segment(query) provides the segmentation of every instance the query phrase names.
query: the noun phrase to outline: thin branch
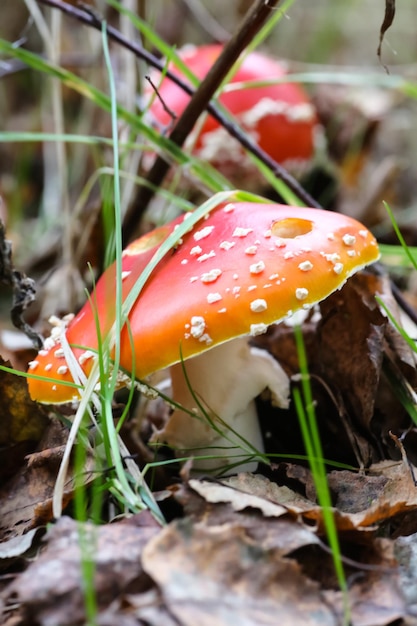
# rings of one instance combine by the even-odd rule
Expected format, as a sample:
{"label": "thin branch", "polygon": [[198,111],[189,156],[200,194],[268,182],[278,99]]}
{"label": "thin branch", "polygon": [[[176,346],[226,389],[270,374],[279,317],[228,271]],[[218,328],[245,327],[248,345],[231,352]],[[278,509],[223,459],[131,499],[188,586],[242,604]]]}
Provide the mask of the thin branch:
{"label": "thin branch", "polygon": [[[181,147],[192,130],[197,120],[206,107],[244,49],[252,40],[269,17],[273,8],[281,0],[272,0],[268,3],[263,0],[258,0],[255,5],[249,12],[235,33],[226,45],[196,90],[191,99],[170,133],[169,138],[172,142]],[[124,223],[124,232],[126,239],[134,235],[138,223],[138,219],[143,213],[155,192],[149,187],[141,187],[135,202],[135,210],[126,216]],[[157,187],[161,185],[170,168],[170,164],[163,156],[158,155],[147,177],[148,182]]]}
{"label": "thin branch", "polygon": [[148,81],[153,91],[161,104],[164,111],[168,114],[171,119],[170,128],[172,128],[172,126],[175,122],[177,118],[176,113],[172,110],[171,110],[160,94],[158,88],[154,83],[150,75],[145,75],[145,80]]}

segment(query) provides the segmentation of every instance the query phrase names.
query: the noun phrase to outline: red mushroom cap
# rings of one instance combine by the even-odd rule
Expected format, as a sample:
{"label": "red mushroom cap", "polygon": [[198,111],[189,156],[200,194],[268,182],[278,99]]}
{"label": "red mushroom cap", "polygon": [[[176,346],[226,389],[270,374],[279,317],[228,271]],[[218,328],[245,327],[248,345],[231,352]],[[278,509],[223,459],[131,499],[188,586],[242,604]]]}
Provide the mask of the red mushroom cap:
{"label": "red mushroom cap", "polygon": [[[348,216],[321,210],[266,204],[237,202],[220,205],[186,234],[180,244],[159,263],[142,290],[129,315],[129,325],[133,336],[136,368],[135,377],[141,379],[153,372],[198,354],[238,336],[263,333],[270,324],[279,321],[297,310],[310,307],[341,287],[352,274],[379,258],[376,240],[366,228]],[[94,358],[97,342],[94,305],[104,337],[115,321],[115,299],[116,267],[112,264],[98,281],[94,294],[68,326],[66,337],[85,373],[89,374]],[[55,384],[29,377],[29,388],[32,398],[47,403],[71,401],[75,389],[58,383],[73,380],[58,339],[49,341],[29,368],[31,373],[55,379]],[[128,294],[158,247],[185,217],[181,217],[132,242],[123,253],[123,298]],[[128,372],[132,370],[132,354],[128,331],[124,327],[121,339],[121,367]]]}
{"label": "red mushroom cap", "polygon": [[[293,83],[281,83],[222,92],[219,98],[220,103],[235,116],[245,131],[275,160],[280,163],[296,160],[307,160],[312,156],[314,147],[314,129],[317,122],[315,110],[306,93],[300,85]],[[213,117],[207,116],[195,145],[195,154],[215,164],[233,159],[230,136],[225,139],[224,131]],[[246,56],[230,82],[264,81],[283,77],[286,73],[284,64],[256,51]],[[222,50],[222,44],[212,44],[198,47],[188,46],[179,52],[180,57],[191,71],[200,79],[204,78]],[[190,97],[169,79],[165,77],[157,89],[162,100],[178,117],[183,112],[189,101]],[[173,121],[159,99],[155,97],[150,110],[151,115],[159,124],[166,125]],[[172,64],[168,67],[175,74],[185,79],[179,70]],[[242,149],[239,149],[234,161],[241,159]],[[158,77],[153,80],[158,85]]]}

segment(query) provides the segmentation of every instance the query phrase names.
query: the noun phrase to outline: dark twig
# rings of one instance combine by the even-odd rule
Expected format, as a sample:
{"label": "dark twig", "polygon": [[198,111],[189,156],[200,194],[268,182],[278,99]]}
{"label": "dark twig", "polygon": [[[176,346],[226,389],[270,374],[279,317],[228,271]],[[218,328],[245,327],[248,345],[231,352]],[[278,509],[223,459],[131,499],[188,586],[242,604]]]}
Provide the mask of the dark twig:
{"label": "dark twig", "polygon": [[[272,10],[279,0],[272,0],[268,3],[263,0],[258,0],[255,5],[248,13],[236,32],[225,46],[204,79],[203,79],[169,135],[169,139],[178,146],[182,146],[193,128],[199,116],[205,109],[218,88],[240,55],[269,17]],[[137,213],[142,214],[152,197],[154,192],[151,187],[141,187],[134,206],[139,208],[128,216],[124,224],[126,239],[134,235],[137,224]],[[161,185],[170,168],[170,163],[162,156],[158,155],[147,177],[148,182],[156,188]]]}
{"label": "dark twig", "polygon": [[[298,182],[279,164],[275,161],[255,143],[238,126],[223,115],[213,103],[206,102],[205,107],[216,120],[226,129],[228,133],[239,141],[244,148],[254,155],[273,172],[276,177],[283,181],[294,194],[307,206],[321,208],[318,202],[308,194]],[[114,27],[106,24],[106,33],[109,38],[130,51],[136,56],[144,60],[151,66],[165,73],[166,77],[172,81],[188,94],[192,96],[196,91],[187,83],[179,77],[167,70],[163,62],[143,48],[140,44],[128,40]],[[60,0],[38,0],[38,3],[60,10],[70,17],[97,30],[101,30],[103,22],[98,16],[85,9],[76,7]],[[145,207],[136,202],[136,208],[125,222],[125,233],[131,232],[138,223]],[[261,2],[263,10],[269,14],[273,7],[267,2]]]}
{"label": "dark twig", "polygon": [[162,106],[164,111],[168,114],[171,119],[171,124],[170,122],[169,129],[171,129],[177,118],[176,113],[171,109],[168,106],[164,100],[161,96],[157,87],[154,83],[149,75],[145,75],[144,78],[148,81],[152,88],[156,96],[160,102]]}
{"label": "dark twig", "polygon": [[33,279],[29,278],[23,273],[15,269],[12,262],[12,249],[11,242],[6,239],[4,225],[0,220],[0,283],[12,287],[13,296],[11,312],[11,319],[15,327],[24,332],[32,341],[37,350],[41,349],[43,343],[42,339],[22,317],[24,312],[35,299],[35,284]]}
{"label": "dark twig", "polygon": [[[382,62],[381,53],[382,43],[386,32],[392,25],[395,16],[396,6],[396,0],[385,0],[385,13],[384,17],[383,22],[380,29],[379,44],[377,50],[377,55],[381,64]],[[382,64],[387,73],[389,74],[388,67],[384,64]]]}

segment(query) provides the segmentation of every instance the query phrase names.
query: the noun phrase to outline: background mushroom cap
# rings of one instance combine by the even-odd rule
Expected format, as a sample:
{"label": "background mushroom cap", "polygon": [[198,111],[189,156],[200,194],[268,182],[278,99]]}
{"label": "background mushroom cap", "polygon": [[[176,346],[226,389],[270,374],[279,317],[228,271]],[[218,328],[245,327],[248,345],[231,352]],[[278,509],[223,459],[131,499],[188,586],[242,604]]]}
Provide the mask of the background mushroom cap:
{"label": "background mushroom cap", "polygon": [[[282,83],[272,85],[244,88],[233,91],[223,91],[219,97],[221,104],[233,114],[247,133],[251,134],[256,142],[275,160],[281,163],[294,160],[307,160],[312,156],[314,149],[314,129],[317,123],[315,110],[305,90],[297,83]],[[243,61],[230,83],[280,79],[286,75],[285,64],[258,52],[251,52]],[[225,151],[219,144],[224,142],[224,136],[217,121],[212,116],[207,116],[195,145],[196,153],[212,162],[220,161],[231,157],[229,149]],[[224,47],[220,44],[211,44],[197,47],[188,46],[178,52],[180,57],[191,71],[200,79],[204,78]],[[165,77],[159,85],[160,75],[153,77],[153,81],[158,87],[158,91],[164,103],[179,117],[191,98],[170,80]],[[155,98],[150,109],[151,118],[165,126],[173,121],[159,99]],[[171,63],[169,67],[172,72],[184,79],[182,73]],[[216,140],[216,131],[222,132]],[[150,94],[151,90],[148,86],[145,91]]]}
{"label": "background mushroom cap", "polygon": [[[355,220],[347,216],[321,210],[280,205],[237,202],[220,205],[183,237],[182,242],[162,259],[145,285],[129,316],[129,323],[134,342],[135,377],[142,378],[155,371],[202,352],[238,336],[264,332],[271,323],[279,321],[298,309],[310,307],[341,287],[349,276],[379,258],[377,242],[370,232]],[[96,302],[102,337],[111,329],[115,319],[115,294],[116,268],[113,263],[98,281],[94,294],[66,329],[66,337],[70,344],[97,350],[95,314],[92,308]],[[59,385],[60,380],[73,380],[58,343],[40,352],[30,369],[34,374],[48,376],[56,380],[56,384],[29,378],[29,388],[32,398],[51,403],[69,401],[74,395],[74,389]],[[133,242],[123,253],[123,295],[124,299],[159,246],[185,217],[181,217]],[[121,368],[132,372],[133,357],[128,332],[124,327],[121,339]],[[94,358],[83,348],[73,347],[74,354],[88,375]]]}

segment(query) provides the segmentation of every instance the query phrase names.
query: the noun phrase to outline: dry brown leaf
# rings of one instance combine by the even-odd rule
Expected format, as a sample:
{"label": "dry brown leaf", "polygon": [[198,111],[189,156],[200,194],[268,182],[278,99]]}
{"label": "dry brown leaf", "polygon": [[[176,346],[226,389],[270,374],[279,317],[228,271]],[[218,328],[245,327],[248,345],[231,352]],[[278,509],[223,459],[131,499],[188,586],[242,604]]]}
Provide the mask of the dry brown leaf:
{"label": "dry brown leaf", "polygon": [[415,534],[397,538],[394,543],[395,556],[399,564],[400,584],[406,600],[407,604],[411,606],[414,610],[414,614],[417,618],[417,587],[416,583],[417,577],[417,534]]}
{"label": "dry brown leaf", "polygon": [[[232,507],[234,511],[241,511],[245,509],[251,508],[259,510],[264,517],[279,517],[289,512],[286,508],[263,497],[259,497],[252,492],[239,491],[232,484],[232,488],[220,482],[210,482],[191,479],[188,484],[195,491],[206,500],[211,503],[228,502]],[[249,481],[252,476],[255,482],[260,479],[255,475],[245,474]]]}
{"label": "dry brown leaf", "polygon": [[[400,386],[413,387],[417,385],[416,359],[410,347],[388,320],[375,299],[376,294],[382,298],[394,316],[400,318],[392,293],[388,277],[362,273],[349,280],[344,289],[331,297],[321,304],[323,319],[318,328],[319,336],[318,354],[324,379],[340,394],[352,420],[353,429],[367,433],[368,442],[373,445],[372,460],[399,456],[389,435],[390,431],[400,434],[410,427],[410,419],[401,405],[398,390]],[[364,458],[365,465],[369,459]]]}
{"label": "dry brown leaf", "polygon": [[[311,319],[303,328],[313,395],[315,400],[316,416],[325,458],[331,460],[362,467],[387,458],[399,459],[399,454],[389,435],[391,430],[399,436],[409,431],[410,419],[401,403],[398,390],[417,386],[417,370],[415,366],[415,355],[381,310],[375,299],[375,295],[381,295],[395,315],[395,308],[389,282],[386,277],[363,273],[351,278],[344,287],[321,304],[322,318],[318,323]],[[264,403],[258,403],[263,432],[267,433],[266,446],[267,454],[305,454],[298,418],[293,406],[286,412],[277,410]],[[298,356],[292,329],[282,324],[271,329],[265,336],[256,338],[256,344],[272,353],[290,375],[299,374]],[[417,458],[411,457],[414,442],[410,441],[409,450],[410,457],[417,462]]]}
{"label": "dry brown leaf", "polygon": [[398,584],[397,577],[391,571],[384,574],[379,572],[369,574],[363,579],[352,585],[349,594],[352,607],[352,626],[388,626],[399,620],[405,616],[406,612],[405,602]]}
{"label": "dry brown leaf", "polygon": [[265,550],[249,539],[241,528],[228,526],[210,527],[184,520],[171,524],[145,546],[142,559],[144,569],[159,586],[163,601],[170,612],[182,626],[230,626],[236,624],[240,626],[255,626],[266,625],[294,626],[294,624],[332,626],[337,624],[334,616],[322,599],[318,586],[303,575],[296,561],[284,559],[274,550]]}
{"label": "dry brown leaf", "polygon": [[35,544],[44,531],[43,529],[35,528],[30,530],[25,534],[14,537],[7,541],[0,543],[0,569],[3,570],[12,565],[15,560],[25,556],[28,553],[35,550]]}
{"label": "dry brown leaf", "polygon": [[[283,556],[290,554],[294,551],[306,546],[318,545],[320,541],[312,528],[307,527],[301,520],[295,520],[293,516],[285,515],[278,517],[265,517],[257,507],[253,508],[251,504],[237,514],[229,500],[234,501],[243,495],[241,491],[233,495],[234,489],[227,487],[224,492],[224,501],[222,496],[219,502],[211,503],[209,482],[204,489],[208,498],[201,496],[190,485],[183,485],[174,496],[181,503],[187,516],[195,522],[202,522],[208,526],[239,526],[252,541],[266,549],[274,548]],[[217,496],[213,500],[219,500]]]}
{"label": "dry brown leaf", "polygon": [[[376,525],[396,516],[417,510],[417,487],[415,486],[413,472],[416,476],[417,469],[411,466],[405,461],[396,462],[384,461],[371,467],[366,475],[340,470],[331,472],[328,476],[329,484],[335,500],[335,518],[339,531],[368,530],[374,531]],[[190,487],[201,495],[209,502],[228,502],[235,508],[235,502],[241,503],[240,511],[251,506],[264,514],[276,511],[268,505],[279,505],[294,516],[302,515],[306,520],[315,521],[322,527],[322,511],[315,501],[304,497],[287,487],[281,487],[261,475],[242,474],[223,479],[220,484],[204,483],[198,484],[197,480],[190,481]],[[287,466],[288,475],[299,480],[311,480],[309,471],[302,467],[302,473],[296,472],[298,466]],[[222,485],[229,489],[221,489]]]}
{"label": "dry brown leaf", "polygon": [[281,486],[274,482],[259,474],[241,473],[241,474],[224,479],[225,484],[241,491],[255,495],[259,498],[270,500],[280,504],[285,507],[287,512],[292,508],[299,506],[300,510],[310,503],[308,499],[286,486]]}
{"label": "dry brown leaf", "polygon": [[340,392],[357,423],[363,428],[369,429],[369,425],[374,413],[375,399],[381,375],[384,341],[384,329],[388,320],[380,311],[373,297],[378,288],[379,280],[376,276],[362,273],[349,280],[344,289],[332,295],[321,304],[323,318],[318,327],[319,337],[319,358],[325,378],[332,386]]}
{"label": "dry brown leaf", "polygon": [[[405,460],[397,462],[384,461],[372,466],[365,475],[346,471],[333,471],[327,476],[335,503],[335,518],[339,532],[357,530],[363,531],[375,529],[379,525],[398,516],[402,517],[417,510],[417,489],[414,479],[417,469]],[[296,495],[294,507],[289,501],[285,503],[290,511],[301,513],[305,519],[314,520],[321,523],[322,518],[321,509],[312,502],[303,506]],[[288,475],[299,480],[306,479],[311,485],[311,478],[305,470],[301,473],[297,472],[297,466],[287,466]],[[417,526],[417,516],[413,525]]]}
{"label": "dry brown leaf", "polygon": [[155,587],[147,591],[139,594],[129,594],[113,602],[108,609],[104,610],[98,617],[96,626],[179,626],[177,620],[170,615],[165,607],[161,604],[161,600],[158,592]]}
{"label": "dry brown leaf", "polygon": [[[194,489],[187,488],[179,495],[186,511],[192,511],[193,519],[205,524],[232,529],[240,528],[257,546],[266,549],[274,548],[276,553],[296,560],[310,579],[317,582],[342,624],[343,599],[336,580],[331,554],[323,545],[314,530],[288,516],[269,518],[262,516],[261,507],[254,509],[248,508],[238,514],[232,510],[233,503],[242,493],[246,489],[257,493],[257,497],[279,498],[280,488],[260,477],[243,474],[226,480],[230,490],[233,483],[238,484],[237,496],[229,497],[232,504],[225,504],[228,493],[215,490],[211,493],[211,483],[206,483],[200,491],[209,502],[196,495]],[[351,611],[351,625],[356,626],[366,626],[387,625],[404,616],[406,612],[404,599],[399,581],[399,571],[393,555],[393,542],[386,539],[375,539],[374,529],[355,528],[335,510],[336,522],[340,530],[341,551],[344,557],[346,575],[349,581],[349,596]],[[321,510],[310,503],[310,511],[305,511],[306,517],[317,521],[316,529],[324,535],[324,530],[319,517]],[[376,476],[370,481],[378,493],[390,479]],[[343,485],[348,472],[334,472],[335,476],[341,474],[339,484]],[[363,487],[364,480],[351,486],[356,493]],[[367,497],[372,498],[371,489],[365,490],[363,503]],[[291,504],[288,489],[286,495],[286,504]],[[344,493],[346,505],[352,504]],[[294,502],[298,499],[295,493]],[[297,501],[302,504],[301,498]]]}
{"label": "dry brown leaf", "polygon": [[[2,418],[0,422],[0,446],[10,446],[22,442],[28,442],[37,443],[40,439],[49,421],[44,411],[39,405],[31,400],[27,388],[26,382],[22,377],[0,369],[0,402],[2,409]],[[10,363],[3,361],[0,356],[0,365],[11,367]]]}
{"label": "dry brown leaf", "polygon": [[403,460],[397,463],[386,461],[373,466],[370,471],[373,475],[381,476],[387,480],[382,490],[378,490],[368,508],[360,512],[354,513],[350,516],[354,524],[361,527],[365,527],[380,523],[400,515],[416,511],[417,507],[417,487],[414,481],[417,469]]}
{"label": "dry brown leaf", "polygon": [[[52,510],[52,499],[57,473],[61,462],[67,436],[67,430],[57,421],[53,421],[50,425],[44,438],[39,445],[40,451],[27,455],[24,462],[9,481],[0,488],[0,539],[4,540],[24,533],[33,528],[45,525],[53,519]],[[83,479],[85,484],[91,482],[95,477],[93,456],[87,454],[85,463]],[[73,477],[69,476],[65,487],[64,498],[64,507],[73,497],[74,484]]]}
{"label": "dry brown leaf", "polygon": [[[0,445],[2,450],[0,464],[0,480],[3,482],[16,474],[20,467],[26,454],[34,450],[42,435],[49,423],[45,410],[30,399],[26,382],[22,377],[0,369],[0,403],[1,409],[0,432]],[[5,361],[0,356],[0,365],[11,367],[10,363]]]}
{"label": "dry brown leaf", "polygon": [[[387,567],[385,572],[380,568],[373,572],[358,572],[352,579],[349,590],[350,610],[350,626],[391,626],[395,624],[405,626],[403,619],[407,615],[407,610],[398,578],[398,572]],[[328,602],[340,616],[340,623],[342,623],[343,607],[343,598],[339,591],[324,590],[323,594]]]}
{"label": "dry brown leaf", "polygon": [[[41,625],[56,624],[72,626],[85,623],[83,584],[81,574],[81,555],[83,550],[84,558],[92,559],[96,564],[95,585],[99,609],[109,606],[111,602],[126,590],[137,591],[147,584],[141,567],[140,558],[144,544],[160,530],[153,520],[146,512],[124,521],[96,528],[90,524],[80,524],[64,516],[46,535],[46,548],[34,562],[7,587],[4,593],[5,600],[20,603],[23,617]],[[144,516],[146,520],[145,525],[140,526]]]}

